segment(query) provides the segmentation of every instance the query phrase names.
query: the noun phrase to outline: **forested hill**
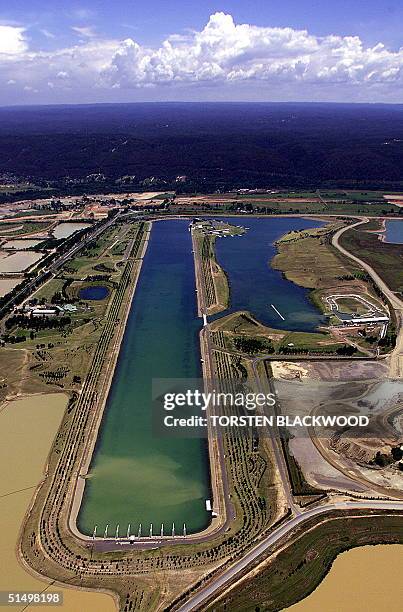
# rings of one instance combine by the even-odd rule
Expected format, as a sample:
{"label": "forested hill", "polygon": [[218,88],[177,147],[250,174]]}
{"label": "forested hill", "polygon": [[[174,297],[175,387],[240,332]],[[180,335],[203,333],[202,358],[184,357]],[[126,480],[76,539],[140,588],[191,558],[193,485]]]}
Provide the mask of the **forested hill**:
{"label": "forested hill", "polygon": [[399,181],[403,181],[403,105],[267,104],[141,103],[137,104],[0,108],[0,172],[39,178],[58,179],[68,176],[78,178],[100,172],[112,180],[125,175],[135,176],[138,181],[154,176],[170,181],[178,175],[185,175],[192,181],[207,181],[210,185],[243,186],[253,187],[274,185],[303,186],[350,186],[358,183],[363,186],[399,188]]}

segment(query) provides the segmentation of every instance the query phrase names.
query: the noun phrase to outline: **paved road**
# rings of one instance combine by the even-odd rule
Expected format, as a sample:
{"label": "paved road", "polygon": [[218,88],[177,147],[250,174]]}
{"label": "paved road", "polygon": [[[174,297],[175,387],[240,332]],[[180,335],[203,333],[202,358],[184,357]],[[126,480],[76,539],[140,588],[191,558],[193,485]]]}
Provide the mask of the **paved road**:
{"label": "paved road", "polygon": [[189,612],[200,609],[206,600],[215,594],[223,587],[238,577],[240,573],[261,555],[285,536],[293,529],[313,517],[318,516],[323,516],[331,511],[336,510],[399,510],[403,512],[403,502],[376,501],[349,501],[330,504],[326,506],[317,507],[305,511],[289,520],[253,548],[247,554],[204,587],[179,608],[179,612]]}
{"label": "paved road", "polygon": [[[207,600],[219,592],[222,588],[227,586],[235,579],[255,560],[298,526],[315,516],[320,517],[334,510],[398,510],[403,512],[403,501],[373,500],[359,500],[333,503],[308,509],[295,513],[295,507],[292,503],[293,516],[253,548],[249,552],[201,589],[179,608],[179,612],[189,612],[200,609]],[[344,232],[367,222],[368,218],[363,218],[358,222],[341,229],[333,235],[332,244],[343,254],[356,262],[365,269],[389,300],[396,313],[399,327],[399,334],[395,349],[391,357],[391,377],[403,377],[403,331],[402,327],[403,309],[403,303],[400,299],[386,284],[371,266],[346,250],[339,243],[339,238]],[[280,451],[279,447],[275,445],[275,455],[281,472],[284,472],[284,457],[276,451]],[[288,475],[282,473],[283,482],[287,491]],[[252,365],[257,379],[256,360]]]}
{"label": "paved road", "polygon": [[361,220],[351,225],[342,228],[335,233],[332,239],[332,243],[340,252],[360,265],[368,273],[379,288],[389,300],[396,314],[397,323],[399,330],[395,348],[390,356],[390,376],[393,378],[403,378],[403,302],[395,292],[393,292],[385,282],[370,265],[345,249],[340,245],[339,240],[343,233],[355,227],[359,226],[368,222],[369,218],[362,218]]}

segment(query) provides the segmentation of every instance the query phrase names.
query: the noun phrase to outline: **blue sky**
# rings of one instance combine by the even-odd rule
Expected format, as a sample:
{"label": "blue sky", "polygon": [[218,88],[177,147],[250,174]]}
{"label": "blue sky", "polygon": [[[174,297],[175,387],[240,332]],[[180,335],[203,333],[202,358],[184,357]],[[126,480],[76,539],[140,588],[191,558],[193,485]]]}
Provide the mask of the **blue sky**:
{"label": "blue sky", "polygon": [[57,0],[16,0],[0,7],[0,104],[72,102],[167,100],[286,100],[396,102],[403,101],[403,58],[401,24],[403,20],[403,2],[395,0],[203,0],[90,0],[81,3]]}

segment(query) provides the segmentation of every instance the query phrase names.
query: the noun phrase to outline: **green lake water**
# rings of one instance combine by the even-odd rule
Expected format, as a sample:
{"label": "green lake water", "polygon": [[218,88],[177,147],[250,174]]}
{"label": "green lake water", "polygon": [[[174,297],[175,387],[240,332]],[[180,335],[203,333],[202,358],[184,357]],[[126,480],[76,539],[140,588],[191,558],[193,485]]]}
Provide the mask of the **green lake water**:
{"label": "green lake water", "polygon": [[200,351],[198,334],[202,324],[197,313],[192,245],[187,221],[173,220],[154,223],[127,325],[97,444],[78,519],[78,526],[83,533],[93,534],[94,524],[98,524],[98,535],[110,524],[109,534],[115,534],[116,524],[120,524],[120,534],[124,535],[130,522],[133,533],[137,533],[139,523],[143,525],[143,535],[148,535],[149,525],[153,523],[154,533],[159,533],[162,522],[169,534],[173,522],[181,529],[184,522],[189,532],[199,531],[208,525],[210,516],[205,507],[205,501],[209,496],[209,465],[206,441],[197,439],[158,438],[153,431],[151,416],[152,404],[151,400],[152,378],[196,378],[201,376]]}
{"label": "green lake water", "polygon": [[[150,524],[153,523],[153,534],[159,534],[162,522],[168,534],[174,522],[179,534],[185,522],[188,533],[201,530],[209,524],[210,516],[205,507],[205,500],[210,497],[208,449],[206,441],[198,438],[163,437],[156,434],[152,422],[152,379],[194,379],[201,376],[199,337],[201,321],[197,316],[194,270],[191,239],[186,219],[155,222],[132,305],[88,478],[78,519],[78,526],[81,532],[91,535],[96,524],[99,536],[109,524],[109,535],[115,535],[116,524],[120,526],[120,535],[125,535],[130,522],[132,534],[137,534],[141,522],[143,535],[148,535]],[[275,251],[273,242],[289,229],[314,226],[314,222],[298,219],[244,219],[235,221],[251,228],[244,236],[217,240],[218,259],[228,273],[231,286],[231,310],[248,308],[265,323],[297,329],[311,330],[323,319],[308,298],[307,291],[283,278],[281,273],[272,270],[268,264]],[[278,321],[270,303],[276,304],[284,314],[286,321]]]}

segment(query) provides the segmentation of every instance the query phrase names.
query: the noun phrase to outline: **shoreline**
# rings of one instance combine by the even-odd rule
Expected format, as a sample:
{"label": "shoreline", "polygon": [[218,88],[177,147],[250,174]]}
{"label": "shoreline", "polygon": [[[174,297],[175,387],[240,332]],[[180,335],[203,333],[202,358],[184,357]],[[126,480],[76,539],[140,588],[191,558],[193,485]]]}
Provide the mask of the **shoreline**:
{"label": "shoreline", "polygon": [[375,233],[377,236],[379,241],[383,242],[387,242],[386,239],[386,220],[382,218],[381,223],[381,228],[378,230],[367,230],[369,234],[370,233]]}
{"label": "shoreline", "polygon": [[[103,398],[102,405],[98,409],[85,444],[80,467],[74,471],[72,479],[74,483],[73,492],[68,494],[68,507],[67,522],[70,532],[82,542],[92,541],[95,539],[90,535],[81,534],[76,524],[82,502],[85,486],[85,477],[88,473],[98,437],[99,428],[101,424],[120,349],[137,284],[142,268],[143,260],[147,249],[153,221],[150,220],[146,236],[143,243],[141,254],[137,258],[140,262],[130,296],[128,297],[129,303],[125,311],[124,320],[120,322],[118,333],[113,343],[112,354],[112,359],[108,365],[108,370],[100,386]],[[225,513],[226,501],[223,491],[223,484],[222,480],[224,464],[221,459],[218,444],[214,439],[211,443],[209,435],[208,442],[210,465],[210,483],[213,495],[213,511],[216,512],[215,502],[218,504],[218,515],[222,521],[212,520],[210,524],[205,530],[190,534],[183,539],[177,536],[175,539],[177,543],[196,540],[210,536],[221,530],[228,523],[228,511],[224,517],[221,512]],[[209,380],[212,371],[206,331],[203,327],[200,332],[200,348],[204,381]],[[202,316],[204,292],[200,262],[193,243],[195,275],[197,293],[198,314]],[[159,543],[157,539],[148,539],[136,540],[137,547],[144,548],[141,544]],[[161,545],[170,543],[170,537],[166,536],[161,539]],[[164,217],[157,220],[170,220],[174,217]],[[308,215],[300,214],[295,216],[304,218]],[[100,541],[104,539],[99,537],[94,540]],[[183,219],[190,216],[177,217]],[[126,538],[118,538],[121,542]],[[192,232],[192,244],[194,238]]]}
{"label": "shoreline", "polygon": [[127,298],[128,303],[123,318],[120,322],[117,334],[110,349],[110,360],[108,365],[108,369],[101,387],[97,396],[102,398],[97,410],[97,414],[95,418],[85,447],[83,453],[79,472],[76,476],[68,517],[68,525],[73,535],[79,538],[80,540],[90,538],[92,541],[92,536],[87,536],[79,531],[77,524],[78,515],[82,504],[85,486],[85,482],[92,460],[109,394],[115,372],[116,366],[125,332],[127,323],[139,278],[141,273],[144,259],[147,250],[152,229],[152,222],[148,222],[149,224],[141,252],[138,258],[139,264],[135,274],[135,278],[129,294]]}
{"label": "shoreline", "polygon": [[389,221],[397,221],[395,222],[403,221],[403,217],[402,219],[394,219],[396,218],[391,219],[387,219],[383,218],[381,223],[382,225],[382,229],[377,232],[378,233],[378,237],[380,241],[385,243],[386,244],[401,244],[398,242],[388,241],[387,239],[387,235],[386,222]]}
{"label": "shoreline", "polygon": [[[206,535],[212,535],[217,531],[225,527],[229,519],[226,503],[226,499],[227,477],[225,472],[225,467],[221,457],[223,457],[222,442],[212,435],[210,430],[207,435],[210,479],[210,483],[213,500],[212,501],[212,510],[218,517],[213,516],[209,527],[201,533],[206,533]],[[195,274],[195,280],[197,297],[198,315],[204,319],[206,309],[205,304],[205,298],[202,269],[196,242],[196,238],[192,229],[191,233]],[[206,319],[206,325],[199,331],[200,349],[200,355],[201,359],[204,384],[207,390],[209,387],[209,382],[213,377],[213,372],[210,353],[207,336],[210,332],[206,328],[208,324]]]}
{"label": "shoreline", "polygon": [[[144,257],[147,250],[153,222],[149,220],[150,228],[145,239],[140,257],[141,263],[137,271],[127,307],[111,352],[112,357],[109,363],[108,371],[98,395],[102,394],[102,402],[97,410],[97,414],[88,437],[80,468],[74,475],[75,481],[68,513],[68,527],[73,536],[81,542],[115,542],[116,538],[110,537],[106,539],[102,537],[83,534],[77,526],[77,521],[84,495],[86,477],[90,468],[110,389],[112,383],[119,354],[136,289],[142,268]],[[186,542],[197,542],[214,536],[228,526],[228,514],[226,509],[220,455],[219,444],[213,435],[207,435],[210,484],[213,500],[213,510],[218,516],[211,516],[209,525],[201,531],[188,534],[184,537],[175,536],[175,543],[180,544]],[[198,316],[202,317],[203,300],[204,296],[201,271],[198,259],[194,256],[195,278],[197,293]],[[207,382],[211,377],[211,366],[206,367],[206,363],[210,364],[209,357],[209,352],[205,345],[205,341],[202,328],[200,332],[200,355],[202,363],[203,379]],[[154,542],[155,546],[159,543],[166,545],[172,543],[172,539],[169,535],[156,537],[151,539],[146,537],[135,540],[135,549],[144,549]],[[117,540],[122,543],[129,540],[123,536]],[[193,248],[193,236],[192,232],[192,242]]]}
{"label": "shoreline", "polygon": [[[228,309],[230,298],[230,288],[227,275],[218,262],[216,255],[216,236],[207,235],[203,235],[203,233],[191,226],[192,242],[192,250],[195,259],[197,258],[198,264],[197,269],[195,266],[195,272],[199,274],[197,280],[201,289],[197,286],[197,291],[198,297],[200,289],[203,293],[203,304],[205,316],[211,316],[219,314]],[[209,304],[206,289],[207,275],[209,274],[214,291],[214,302]],[[202,253],[204,240],[208,241],[208,245],[210,252],[206,264],[208,268],[208,272],[204,268]],[[199,304],[201,297],[198,300],[198,308],[199,316],[202,317]]]}
{"label": "shoreline", "polygon": [[[208,381],[208,376],[209,368],[211,372],[211,365],[209,361],[207,361],[210,357],[210,353],[208,344],[209,330],[208,324],[206,329],[203,328],[200,332],[201,344],[201,352],[202,358],[206,359],[205,363],[203,363],[203,376],[207,376]],[[136,542],[137,546],[130,547],[132,551],[143,549],[146,547],[145,544],[150,544],[149,548],[158,546],[169,545],[170,543],[169,538],[165,539],[153,538],[147,538],[147,543],[144,538],[144,540]],[[182,545],[188,543],[196,542],[198,538],[200,540],[204,532],[197,534],[195,538],[190,535],[185,538],[177,538],[177,543]],[[81,462],[80,463],[71,475],[70,480],[70,487],[71,489],[76,477],[79,478],[79,475],[81,474]],[[106,376],[101,376],[99,388],[101,389],[110,388],[107,385]],[[129,551],[129,547],[125,548],[121,547],[117,545],[119,542],[115,542],[115,550],[125,552]],[[202,307],[203,291],[198,296],[198,308]],[[88,437],[93,437],[93,433],[95,429],[94,425],[91,424]],[[102,571],[96,568],[93,568],[98,571],[93,575],[106,575],[106,571],[104,574],[102,565]],[[126,313],[130,312],[130,305],[126,309],[126,298],[122,305]],[[81,458],[82,460],[87,451],[87,443],[85,443]],[[66,501],[66,506],[68,507],[71,498],[69,490]],[[116,347],[117,342],[112,337],[110,344],[111,346]],[[142,261],[140,267],[136,271],[137,275],[137,279],[139,278],[142,265]],[[149,231],[145,238],[144,237],[144,242],[148,245]],[[80,539],[78,540],[78,544],[82,544],[83,539],[80,535]],[[94,540],[90,537],[86,538],[87,542]],[[54,556],[48,553],[49,557],[48,558],[54,559]],[[105,566],[110,559],[106,556]],[[112,376],[109,380],[109,384],[110,386],[113,377],[113,373]],[[223,459],[223,455],[218,455],[218,462],[220,458]],[[93,418],[94,424],[97,418],[94,414]],[[124,538],[119,538],[120,542],[119,543],[123,543]],[[108,398],[104,398],[104,407]],[[196,268],[196,258],[194,258],[194,264]],[[212,486],[214,481],[212,476],[211,482]],[[129,566],[129,557],[127,557],[127,563]],[[63,515],[67,509],[63,508]],[[43,544],[43,551],[47,550]],[[223,497],[224,504],[227,498]],[[45,539],[45,545],[48,546],[48,544]],[[94,546],[94,550],[98,551],[101,549],[96,549]],[[124,332],[124,328],[122,332],[122,339]],[[102,552],[109,552],[106,549]],[[209,454],[210,452],[210,442],[209,444]],[[96,445],[96,439],[93,444]],[[63,522],[66,522],[63,516]],[[117,331],[121,331],[119,327]],[[219,485],[223,485],[222,481]],[[128,313],[125,319],[126,322]],[[137,257],[135,261],[137,264]],[[78,471],[80,474],[77,476]],[[130,303],[133,298],[133,294]],[[100,421],[100,423],[102,419],[102,415]],[[220,463],[217,464],[217,468]],[[216,502],[215,498],[213,501]],[[88,545],[87,543],[87,548],[89,548]],[[112,572],[114,571],[112,567]],[[115,335],[118,336],[118,334]],[[123,569],[122,572],[123,575]],[[129,579],[126,580],[129,581]]]}

